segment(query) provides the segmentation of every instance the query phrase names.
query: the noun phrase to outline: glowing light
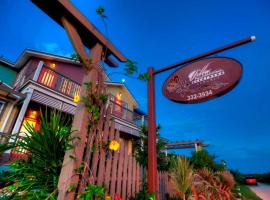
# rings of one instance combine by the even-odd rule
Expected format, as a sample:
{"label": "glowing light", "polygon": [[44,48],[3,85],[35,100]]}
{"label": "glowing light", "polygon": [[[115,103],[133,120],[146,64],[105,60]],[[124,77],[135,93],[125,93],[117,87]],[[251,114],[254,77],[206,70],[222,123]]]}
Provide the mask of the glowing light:
{"label": "glowing light", "polygon": [[37,117],[38,112],[36,111],[31,111],[33,110],[29,111],[29,113],[28,117],[34,119],[38,118]]}
{"label": "glowing light", "polygon": [[77,103],[80,101],[80,96],[79,95],[75,95],[73,100],[76,104]]}
{"label": "glowing light", "polygon": [[50,66],[52,69],[55,69],[56,65],[55,63],[51,63]]}
{"label": "glowing light", "polygon": [[116,94],[116,96],[117,100],[121,101],[122,99],[122,92],[121,94],[120,92]]}
{"label": "glowing light", "polygon": [[126,80],[123,78],[121,80],[122,83],[125,83]]}
{"label": "glowing light", "polygon": [[114,140],[112,140],[109,145],[109,149],[115,151],[117,151],[120,147],[120,143],[118,141]]}

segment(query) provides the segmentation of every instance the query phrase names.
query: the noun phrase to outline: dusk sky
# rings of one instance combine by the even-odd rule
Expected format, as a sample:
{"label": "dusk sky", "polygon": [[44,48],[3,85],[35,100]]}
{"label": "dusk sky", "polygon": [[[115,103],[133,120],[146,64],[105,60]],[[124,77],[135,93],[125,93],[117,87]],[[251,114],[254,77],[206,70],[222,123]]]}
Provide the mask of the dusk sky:
{"label": "dusk sky", "polygon": [[[175,103],[165,98],[162,94],[162,84],[174,70],[156,76],[156,97],[157,121],[162,127],[161,132],[162,136],[174,141],[202,139],[205,143],[209,144],[208,151],[217,156],[217,161],[226,160],[229,168],[238,169],[243,173],[256,172],[270,172],[270,166],[270,86],[269,82],[270,66],[270,0],[264,0],[195,0],[132,0],[127,1],[121,0],[73,0],[74,3],[97,28],[107,36],[124,55],[132,60],[137,61],[140,72],[146,72],[148,66],[152,66],[157,69],[196,55],[253,35],[257,37],[256,41],[219,54],[216,56],[227,56],[238,60],[242,63],[244,71],[242,79],[236,88],[222,97],[198,104],[183,104]],[[1,0],[0,9],[0,54],[14,63],[25,48],[29,48],[57,54],[67,56],[74,52],[65,31],[43,12],[28,0]],[[127,86],[137,99],[142,110],[147,111],[147,84],[143,82],[114,73],[109,77],[116,82],[125,77]],[[106,32],[101,19],[95,11],[100,4],[106,9],[108,32]],[[123,71],[124,63],[117,69],[108,69],[108,73]],[[182,150],[177,152],[190,156],[191,150]]]}

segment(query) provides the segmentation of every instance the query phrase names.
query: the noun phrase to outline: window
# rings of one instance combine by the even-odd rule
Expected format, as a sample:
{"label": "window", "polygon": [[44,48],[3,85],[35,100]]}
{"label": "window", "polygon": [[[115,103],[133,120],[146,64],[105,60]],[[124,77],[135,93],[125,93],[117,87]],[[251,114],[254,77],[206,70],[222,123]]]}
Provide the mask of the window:
{"label": "window", "polygon": [[72,96],[72,91],[75,89],[74,94],[73,96],[78,95],[79,95],[79,92],[77,87],[76,87],[74,82],[70,80],[63,77],[61,79],[60,92],[69,96]]}
{"label": "window", "polygon": [[54,88],[56,83],[56,74],[52,71],[44,68],[41,73],[40,77],[39,78],[39,82],[42,83],[42,84],[48,86],[46,87]]}

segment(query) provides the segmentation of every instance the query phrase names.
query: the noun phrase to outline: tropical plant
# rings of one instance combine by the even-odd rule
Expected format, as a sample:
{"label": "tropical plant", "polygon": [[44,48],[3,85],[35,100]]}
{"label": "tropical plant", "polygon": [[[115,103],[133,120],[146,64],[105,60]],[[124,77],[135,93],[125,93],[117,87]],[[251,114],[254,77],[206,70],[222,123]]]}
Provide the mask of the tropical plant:
{"label": "tropical plant", "polygon": [[234,198],[234,194],[232,193],[232,189],[234,185],[234,181],[232,181],[232,175],[227,172],[226,173],[222,172],[214,172],[208,169],[209,168],[204,168],[195,172],[193,176],[193,180],[192,191],[194,196],[196,200],[206,199],[213,200],[219,199],[220,200],[230,200]]}
{"label": "tropical plant", "polygon": [[11,170],[8,175],[7,179],[9,183],[3,188],[0,192],[10,199],[44,199],[48,198],[52,199],[56,198],[58,178],[60,173],[65,152],[67,149],[72,148],[71,141],[76,138],[71,138],[71,127],[69,118],[60,112],[54,111],[49,114],[46,111],[44,116],[41,112],[41,121],[39,130],[35,130],[32,125],[28,124],[25,127],[28,133],[18,141],[16,143],[14,151],[18,151],[24,154],[27,159],[21,159],[16,161],[11,164]]}
{"label": "tropical plant", "polygon": [[[162,139],[161,140],[159,132],[160,126],[158,126],[156,135],[157,139],[156,149],[157,153],[157,161],[158,169],[164,171],[168,171],[172,166],[173,161],[176,159],[176,155],[172,154],[167,154],[166,156],[165,149],[166,142]],[[141,128],[140,135],[140,139],[135,141],[134,143],[135,149],[135,157],[138,162],[144,167],[147,167],[148,149],[148,144],[147,146],[148,140],[148,130],[146,126],[142,126]]]}
{"label": "tropical plant", "polygon": [[218,175],[220,176],[222,180],[221,181],[231,190],[233,189],[236,183],[236,181],[235,181],[233,176],[230,172],[226,170],[226,171],[217,172],[217,176]]}
{"label": "tropical plant", "polygon": [[192,181],[193,171],[192,167],[190,164],[189,160],[185,157],[180,157],[175,161],[174,166],[173,170],[172,168],[170,175],[171,174],[172,179],[175,186],[176,191],[177,191],[180,198],[181,199],[186,200],[191,194]]}

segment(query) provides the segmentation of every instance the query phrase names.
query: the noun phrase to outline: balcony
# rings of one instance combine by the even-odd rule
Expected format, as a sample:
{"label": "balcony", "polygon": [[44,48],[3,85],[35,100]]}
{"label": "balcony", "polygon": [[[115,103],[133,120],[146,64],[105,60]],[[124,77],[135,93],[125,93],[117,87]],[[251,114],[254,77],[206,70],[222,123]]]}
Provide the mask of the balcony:
{"label": "balcony", "polygon": [[18,76],[15,82],[14,87],[18,90],[20,89],[30,81],[35,81],[40,84],[64,95],[72,98],[76,95],[80,95],[81,85],[81,84],[57,72],[44,64],[40,65],[32,65],[24,67],[18,75]]}
{"label": "balcony", "polygon": [[[80,96],[81,84],[69,78],[49,67],[43,63],[37,63],[27,66],[22,70],[18,76],[14,86],[19,90],[25,87],[29,83],[35,84],[36,83],[45,87],[53,91],[48,92],[44,91],[44,88],[35,88],[31,100],[50,107],[55,108],[74,115],[76,111],[76,105],[74,105],[73,98],[75,96]],[[127,102],[122,101],[119,103],[113,95],[110,94],[108,104],[110,104],[112,108],[112,114],[115,119],[121,124],[123,130],[125,125],[134,130],[138,133],[139,128],[146,123],[145,115],[141,113],[132,110],[128,108]],[[54,91],[61,94],[67,97],[69,97],[65,99],[61,98],[56,98],[58,94],[52,94]]]}
{"label": "balcony", "polygon": [[72,98],[75,96],[79,96],[80,95],[81,85],[78,83],[49,68],[44,65],[39,75],[37,82],[47,87]]}
{"label": "balcony", "polygon": [[127,108],[127,103],[123,101],[122,100],[120,105],[116,100],[115,101],[116,97],[110,94],[109,97],[109,104],[111,105],[112,109],[112,114],[114,117],[126,122],[130,123],[132,125],[138,127],[140,127],[146,123],[146,116],[138,113]]}

